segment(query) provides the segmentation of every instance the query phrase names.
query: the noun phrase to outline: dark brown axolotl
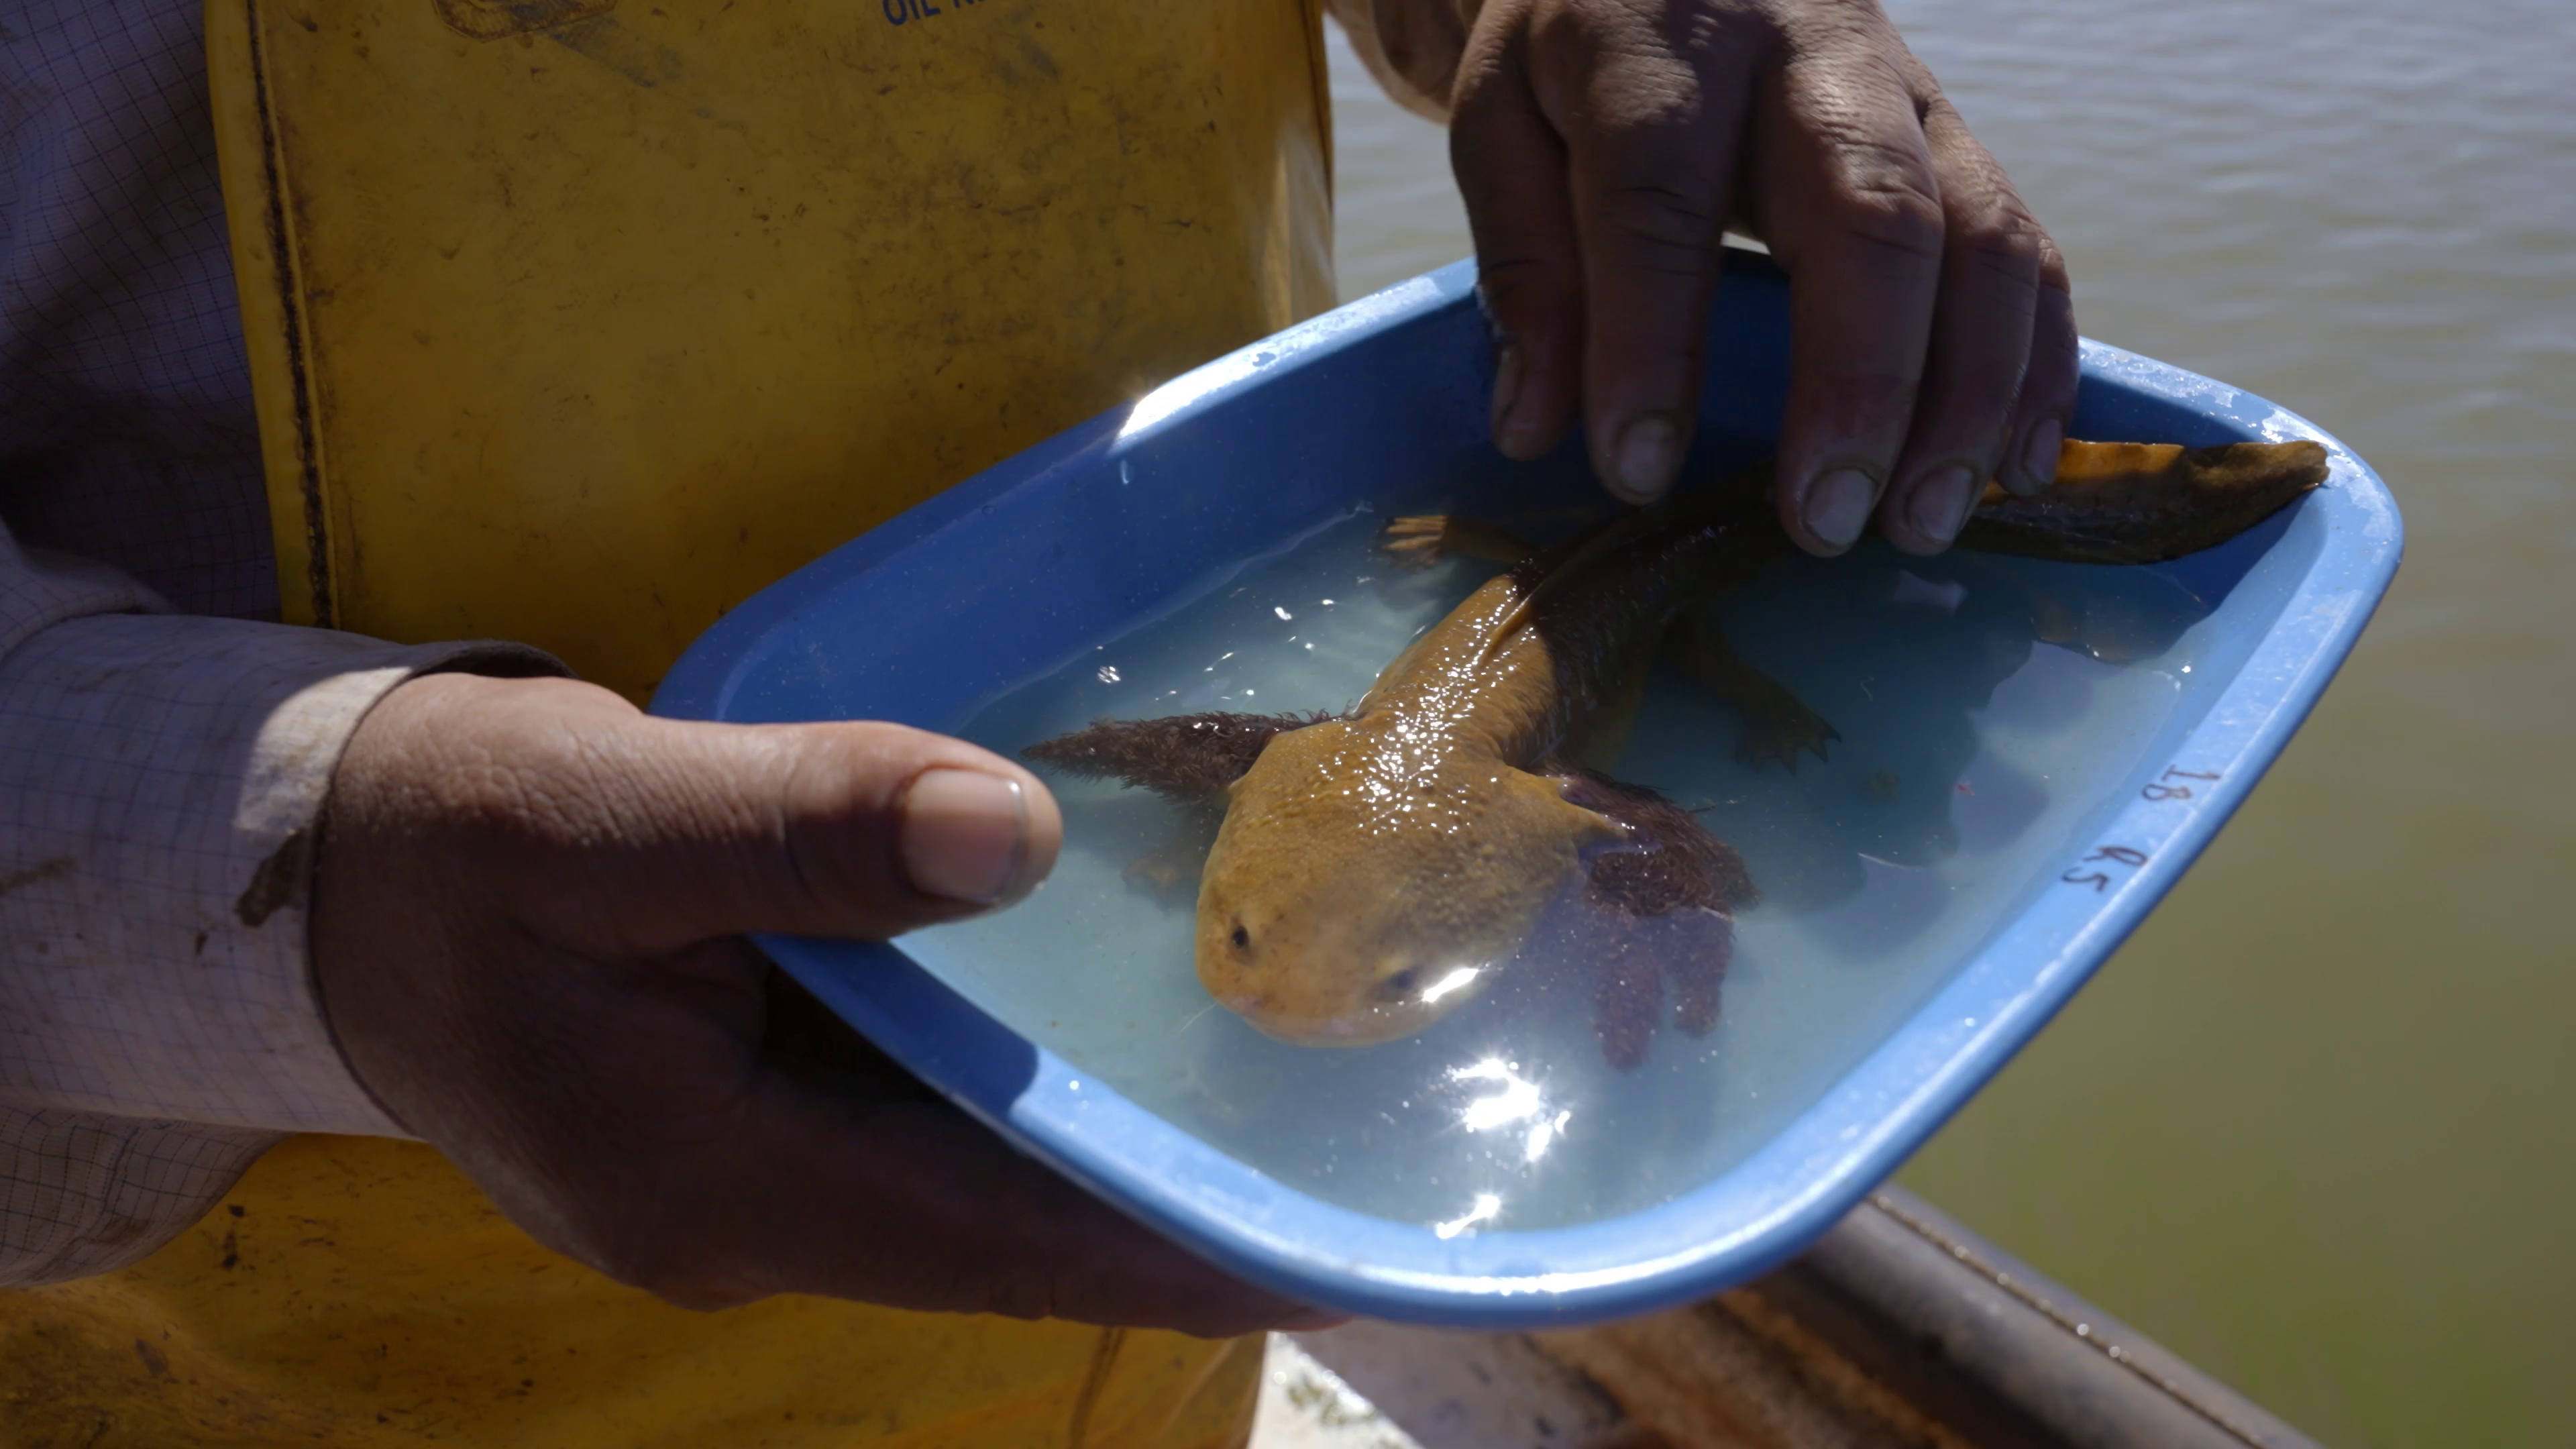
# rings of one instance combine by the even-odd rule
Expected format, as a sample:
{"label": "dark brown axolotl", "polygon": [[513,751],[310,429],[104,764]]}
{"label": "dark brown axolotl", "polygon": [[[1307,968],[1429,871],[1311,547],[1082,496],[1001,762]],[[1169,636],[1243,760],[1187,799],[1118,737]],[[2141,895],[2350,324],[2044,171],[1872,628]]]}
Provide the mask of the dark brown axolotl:
{"label": "dark brown axolotl", "polygon": [[[1790,765],[1834,736],[1785,689],[1732,658],[1696,610],[1789,550],[1755,473],[1630,514],[1552,548],[1529,552],[1488,529],[1446,518],[1396,519],[1384,546],[1421,560],[1461,551],[1511,563],[1390,662],[1358,705],[1343,715],[1201,714],[1099,724],[1028,749],[1029,758],[1070,774],[1113,778],[1222,815],[1199,882],[1196,969],[1211,995],[1268,1034],[1293,1043],[1354,1046],[1408,1036],[1461,1004],[1522,953],[1549,908],[1570,902],[1585,925],[1574,948],[1596,966],[1596,1029],[1613,1066],[1642,1063],[1660,1017],[1695,1035],[1715,1025],[1735,912],[1758,894],[1739,856],[1678,805],[1594,768],[1614,757],[1655,654],[1672,646],[1748,721],[1738,755]],[[2315,442],[2215,446],[2066,443],[2054,488],[2027,499],[1990,486],[1957,542],[1966,548],[2095,563],[2148,563],[2194,554],[2258,523],[2324,479],[2327,455]]]}

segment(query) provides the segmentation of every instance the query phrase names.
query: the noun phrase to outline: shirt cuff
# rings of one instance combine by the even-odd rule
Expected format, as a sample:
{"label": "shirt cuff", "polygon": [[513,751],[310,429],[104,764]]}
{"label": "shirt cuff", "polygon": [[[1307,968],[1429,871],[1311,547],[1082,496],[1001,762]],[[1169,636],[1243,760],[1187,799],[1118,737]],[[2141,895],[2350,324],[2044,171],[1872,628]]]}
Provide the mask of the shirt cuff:
{"label": "shirt cuff", "polygon": [[0,854],[0,1099],[24,1108],[290,1131],[405,1136],[348,1070],[324,1018],[309,967],[307,910],[316,823],[334,767],[360,720],[391,689],[420,673],[561,674],[561,665],[534,649],[489,642],[406,646],[330,631],[220,619],[127,614],[75,618],[36,631],[0,661],[0,819],[11,821]]}
{"label": "shirt cuff", "polygon": [[58,1111],[26,1112],[0,1103],[0,1289],[30,1287],[103,1273],[140,1261],[202,1216],[281,1134],[184,1122],[134,1120]]}

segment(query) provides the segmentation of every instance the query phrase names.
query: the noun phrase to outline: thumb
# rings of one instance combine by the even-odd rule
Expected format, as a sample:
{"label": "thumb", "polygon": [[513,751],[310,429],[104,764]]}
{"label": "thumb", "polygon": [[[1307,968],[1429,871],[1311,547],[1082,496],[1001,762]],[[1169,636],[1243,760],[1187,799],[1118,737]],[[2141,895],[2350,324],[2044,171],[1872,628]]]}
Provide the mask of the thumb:
{"label": "thumb", "polygon": [[898,725],[865,722],[770,726],[741,726],[638,718],[633,725],[639,777],[650,782],[654,846],[637,865],[660,886],[660,904],[629,918],[648,933],[627,941],[647,952],[747,930],[879,940],[1023,898],[1050,872],[1061,845],[1061,816],[1048,789],[1023,767],[966,742]]}
{"label": "thumb", "polygon": [[1027,769],[975,745],[903,726],[866,722],[744,726],[650,718],[608,691],[570,681],[435,676],[403,685],[367,719],[334,781],[335,815],[352,827],[393,811],[376,835],[421,842],[417,826],[450,840],[450,860],[472,860],[478,888],[510,903],[521,924],[558,946],[603,955],[659,954],[751,930],[878,940],[1024,897],[1051,869],[1061,844],[1061,817],[1049,792]]}

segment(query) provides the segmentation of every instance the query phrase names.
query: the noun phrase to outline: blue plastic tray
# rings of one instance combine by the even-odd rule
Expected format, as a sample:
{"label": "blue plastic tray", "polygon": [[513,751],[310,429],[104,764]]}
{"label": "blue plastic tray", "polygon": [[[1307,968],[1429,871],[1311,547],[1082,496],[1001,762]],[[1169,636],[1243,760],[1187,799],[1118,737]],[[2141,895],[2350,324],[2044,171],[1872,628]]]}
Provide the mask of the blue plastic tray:
{"label": "blue plastic tray", "polygon": [[[1559,1324],[1663,1307],[1754,1276],[1804,1246],[1888,1175],[2050,1018],[2179,878],[2284,746],[2360,634],[2397,568],[2401,520],[2387,489],[2362,461],[2306,421],[2238,389],[2089,342],[2076,436],[2203,443],[2316,438],[2333,456],[2327,485],[2249,537],[2183,565],[2220,604],[2207,623],[2227,645],[2181,687],[2180,705],[2122,786],[2088,805],[2090,829],[2021,895],[2017,913],[1833,1087],[1734,1167],[1658,1206],[1576,1226],[1452,1235],[1339,1207],[1279,1182],[1150,1113],[988,1016],[893,946],[795,939],[762,941],[783,967],[920,1077],[1089,1189],[1242,1275],[1303,1299],[1380,1317],[1481,1327]],[[1205,588],[1217,569],[1274,548],[1364,499],[1507,472],[1484,441],[1490,354],[1465,263],[1387,290],[1228,356],[970,480],[820,560],[739,607],[686,653],[653,704],[662,714],[748,723],[880,717],[953,732],[978,704]],[[1715,309],[1704,424],[1711,438],[1773,436],[1785,392],[1786,287],[1768,262],[1746,255],[1733,264]]]}

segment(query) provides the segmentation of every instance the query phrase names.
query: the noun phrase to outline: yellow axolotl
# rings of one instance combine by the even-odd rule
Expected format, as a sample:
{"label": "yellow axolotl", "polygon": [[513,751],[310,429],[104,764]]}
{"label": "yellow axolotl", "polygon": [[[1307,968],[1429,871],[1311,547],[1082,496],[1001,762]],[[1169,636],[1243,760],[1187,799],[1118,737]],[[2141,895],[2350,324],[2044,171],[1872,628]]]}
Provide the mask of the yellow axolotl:
{"label": "yellow axolotl", "polygon": [[[1715,1025],[1735,911],[1757,897],[1742,860],[1679,805],[1590,769],[1616,751],[1657,651],[1677,643],[1748,724],[1738,755],[1788,765],[1835,736],[1783,688],[1733,659],[1695,610],[1789,550],[1756,471],[1634,513],[1543,551],[1527,551],[1478,526],[1442,518],[1397,519],[1385,546],[1422,560],[1453,550],[1518,559],[1406,648],[1346,715],[1205,714],[1109,722],[1028,749],[1030,758],[1074,774],[1112,777],[1224,813],[1201,874],[1196,919],[1196,970],[1211,995],[1269,1035],[1303,1045],[1361,1045],[1407,1037],[1458,1007],[1524,951],[1550,905],[1572,899],[1585,926],[1572,947],[1596,964],[1596,1029],[1613,1066],[1641,1063],[1670,994],[1673,1024],[1696,1035]],[[2066,443],[2054,488],[2025,498],[1990,485],[1957,542],[1965,548],[2094,563],[2150,563],[2185,556],[2239,535],[2324,479],[2326,451],[2314,442],[2215,446]]]}

